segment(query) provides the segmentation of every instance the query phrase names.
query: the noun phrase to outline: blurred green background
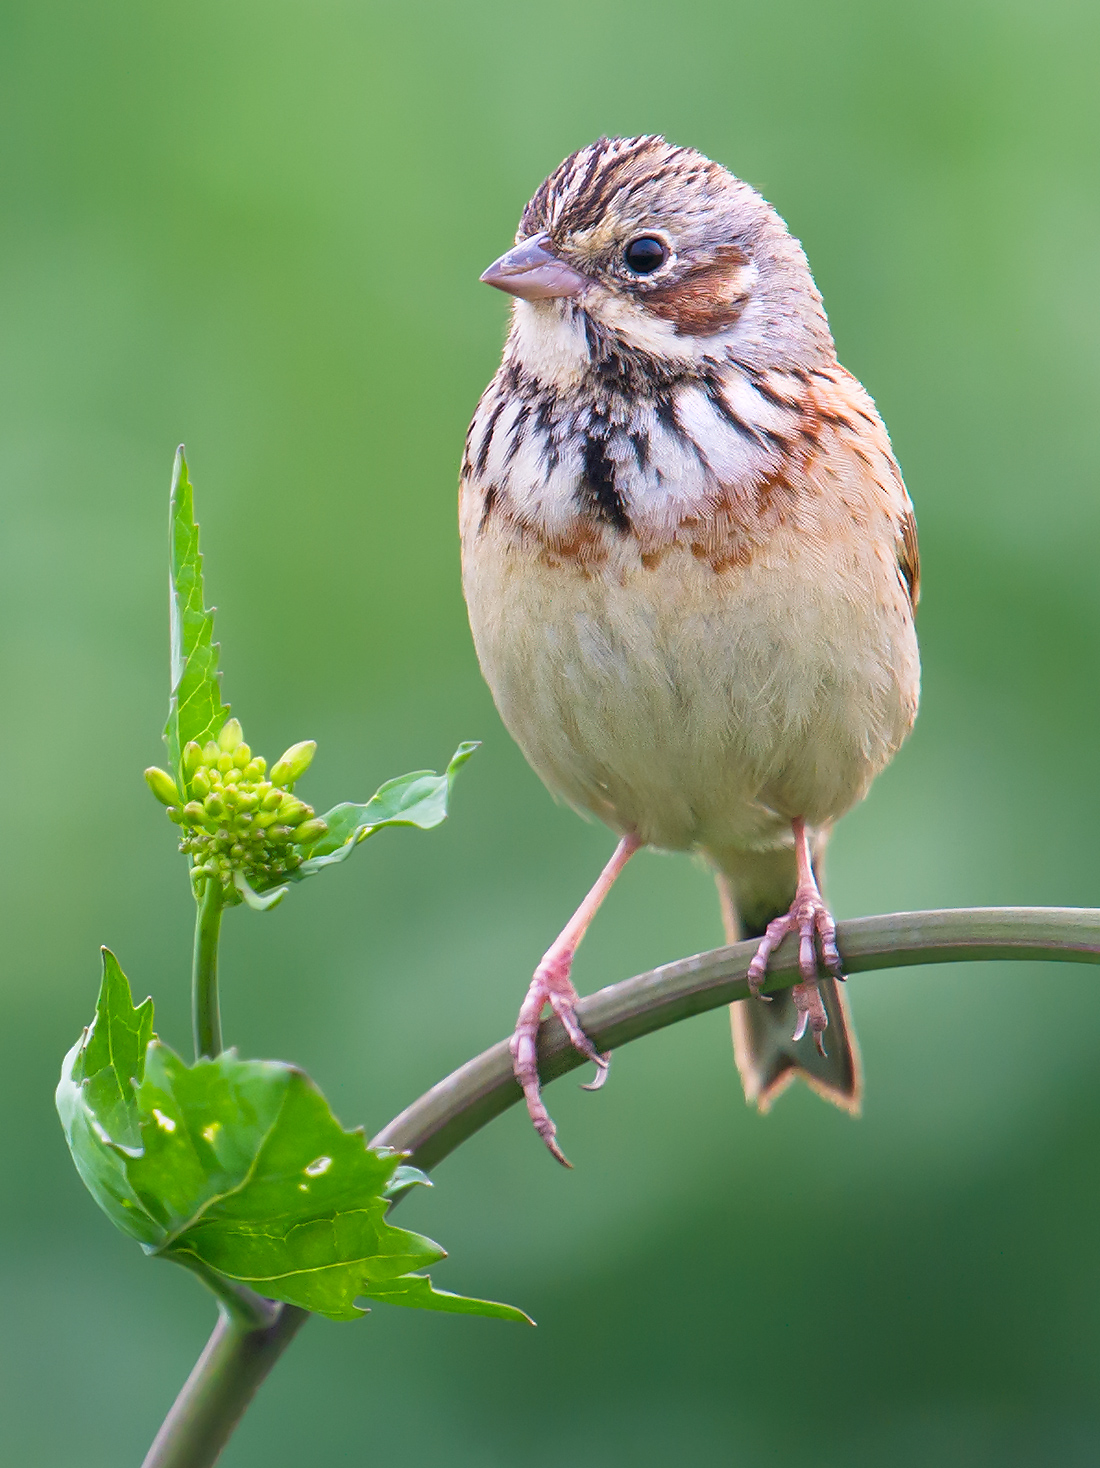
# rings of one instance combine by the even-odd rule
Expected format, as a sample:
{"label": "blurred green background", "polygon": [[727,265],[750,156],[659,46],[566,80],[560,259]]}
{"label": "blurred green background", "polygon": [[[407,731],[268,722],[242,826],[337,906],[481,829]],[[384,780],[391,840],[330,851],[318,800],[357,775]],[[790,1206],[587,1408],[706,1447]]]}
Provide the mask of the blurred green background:
{"label": "blurred green background", "polygon": [[[225,689],[254,746],[271,756],[303,736],[321,742],[307,799],[365,798],[386,776],[444,762],[460,738],[484,739],[440,833],[391,833],[267,918],[236,913],[227,924],[225,1030],[246,1054],[292,1057],[317,1077],[344,1122],[376,1128],[444,1073],[508,1031],[533,965],[611,849],[608,834],[554,805],[503,732],[477,671],[460,601],[454,503],[461,437],[499,353],[508,304],[476,276],[509,243],[523,202],[561,157],[602,132],[662,131],[723,161],[772,198],[806,246],[845,362],[877,397],[917,504],[925,559],[923,711],[913,740],[835,837],[828,876],[840,915],[936,905],[1100,902],[1098,803],[1100,461],[1100,11],[1086,0],[938,0],[934,3],[557,0],[555,5],[200,0],[185,6],[8,0],[0,8],[0,463],[4,705],[0,1455],[18,1468],[136,1465],[213,1323],[209,1298],[184,1272],[148,1261],[99,1214],[72,1170],[51,1103],[60,1058],[93,1010],[101,941],[115,947],[139,994],[155,994],[160,1034],[185,1049],[190,906],[180,857],[139,773],[157,759],[166,699],[165,500],[174,445],[187,440],[224,655]],[[598,1098],[560,1082],[550,1096],[575,1173],[556,1168],[514,1111],[464,1147],[401,1216],[450,1247],[438,1283],[523,1304],[540,1329],[379,1309],[356,1326],[312,1322],[261,1394],[224,1463],[476,1467],[618,1465],[1093,1465],[1100,1456],[1100,1072],[1095,977],[1088,969],[986,966],[873,975],[850,984],[868,1071],[866,1117],[856,1125],[800,1091],[761,1121],[741,1102],[722,1011],[624,1049]],[[584,946],[576,977],[587,990],[721,940],[711,882],[686,859],[648,856],[628,872]]]}

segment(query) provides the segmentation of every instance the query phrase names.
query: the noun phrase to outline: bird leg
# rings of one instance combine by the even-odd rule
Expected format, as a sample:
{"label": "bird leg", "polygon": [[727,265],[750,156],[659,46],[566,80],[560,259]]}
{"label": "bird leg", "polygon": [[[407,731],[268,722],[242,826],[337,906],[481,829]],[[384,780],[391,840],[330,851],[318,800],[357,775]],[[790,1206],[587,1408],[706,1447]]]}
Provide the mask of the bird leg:
{"label": "bird leg", "polygon": [[822,898],[814,873],[805,822],[801,817],[792,820],[798,873],[796,893],[789,911],[769,924],[748,969],[748,984],[754,997],[768,998],[760,993],[770,958],[790,932],[799,934],[799,967],[804,981],[792,988],[792,996],[798,1016],[792,1039],[798,1042],[809,1027],[819,1053],[826,1054],[822,1037],[828,1021],[817,983],[818,965],[816,946],[819,942],[823,964],[839,979],[844,979],[836,939],[836,925]]}
{"label": "bird leg", "polygon": [[565,1166],[571,1166],[556,1142],[556,1127],[542,1099],[537,1064],[537,1034],[542,1014],[547,1001],[563,1026],[574,1049],[598,1065],[597,1077],[586,1089],[598,1089],[606,1078],[610,1057],[600,1053],[581,1027],[574,1009],[579,997],[569,977],[574,954],[588,927],[621,871],[643,842],[632,835],[621,839],[612,857],[576,912],[538,965],[520,1011],[510,1045],[515,1077],[522,1086],[530,1119],[551,1153]]}

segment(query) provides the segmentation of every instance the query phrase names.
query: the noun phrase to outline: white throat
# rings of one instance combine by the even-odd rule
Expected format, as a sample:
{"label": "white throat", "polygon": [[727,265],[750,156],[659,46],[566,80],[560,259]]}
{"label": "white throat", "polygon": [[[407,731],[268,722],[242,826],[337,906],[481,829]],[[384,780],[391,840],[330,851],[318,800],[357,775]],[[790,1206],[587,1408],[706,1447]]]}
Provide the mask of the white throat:
{"label": "white throat", "polygon": [[[578,385],[592,361],[582,312],[572,311],[553,300],[534,302],[518,299],[514,302],[510,344],[512,355],[528,373],[545,384],[561,390]],[[735,353],[741,322],[734,323],[728,330],[700,338],[678,333],[673,322],[657,316],[632,300],[598,286],[592,289],[591,310],[602,327],[615,333],[625,349],[652,356],[672,370],[725,363]]]}

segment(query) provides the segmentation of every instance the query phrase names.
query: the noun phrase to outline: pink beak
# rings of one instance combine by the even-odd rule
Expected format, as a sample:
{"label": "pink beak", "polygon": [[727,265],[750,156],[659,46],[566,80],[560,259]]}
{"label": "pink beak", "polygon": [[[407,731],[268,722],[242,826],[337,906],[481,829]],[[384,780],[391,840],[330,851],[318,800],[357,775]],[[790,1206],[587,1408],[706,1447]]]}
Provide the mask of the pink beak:
{"label": "pink beak", "polygon": [[481,275],[480,280],[510,294],[528,300],[573,297],[581,295],[593,284],[592,280],[560,260],[549,248],[549,237],[544,233],[520,243],[497,260]]}

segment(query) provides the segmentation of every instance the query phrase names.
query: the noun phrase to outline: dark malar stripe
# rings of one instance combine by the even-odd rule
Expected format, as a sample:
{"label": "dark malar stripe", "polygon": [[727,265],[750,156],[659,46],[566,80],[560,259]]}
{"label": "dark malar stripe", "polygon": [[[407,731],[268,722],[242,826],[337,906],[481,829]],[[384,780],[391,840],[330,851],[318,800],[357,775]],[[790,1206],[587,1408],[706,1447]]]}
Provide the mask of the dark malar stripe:
{"label": "dark malar stripe", "polygon": [[732,408],[722,393],[720,383],[709,378],[703,385],[708,400],[717,413],[744,438],[760,447],[767,447],[769,438],[774,443],[775,435],[766,430],[759,430],[741,418]]}
{"label": "dark malar stripe", "polygon": [[558,414],[557,394],[549,387],[536,388],[532,379],[524,388],[528,396],[533,396],[535,404],[532,432],[542,440],[541,452],[544,474],[548,477],[555,472],[560,461],[560,455],[555,436]]}
{"label": "dark malar stripe", "polygon": [[792,403],[770,386],[765,373],[738,361],[733,361],[731,365],[735,366],[744,375],[750,379],[756,391],[764,398],[775,406],[787,411],[791,411]]}
{"label": "dark malar stripe", "polygon": [[479,449],[476,462],[477,472],[480,475],[484,473],[487,466],[487,461],[496,425],[506,405],[507,399],[502,395],[497,402],[486,425]]}
{"label": "dark malar stripe", "polygon": [[659,391],[654,398],[654,407],[659,422],[664,429],[676,437],[682,436],[682,431],[676,411],[675,403],[671,394],[667,391]]}
{"label": "dark malar stripe", "polygon": [[624,534],[631,528],[622,498],[615,485],[615,466],[607,453],[606,442],[603,438],[589,434],[585,440],[583,455],[584,471],[577,493],[578,503],[582,511]]}
{"label": "dark malar stripe", "polygon": [[479,520],[478,533],[483,533],[491,517],[496,501],[498,492],[495,483],[490,483],[485,490],[481,515]]}
{"label": "dark malar stripe", "polygon": [[505,467],[510,466],[521,446],[523,439],[523,431],[531,412],[531,406],[527,403],[522,403],[511,427],[504,461]]}

